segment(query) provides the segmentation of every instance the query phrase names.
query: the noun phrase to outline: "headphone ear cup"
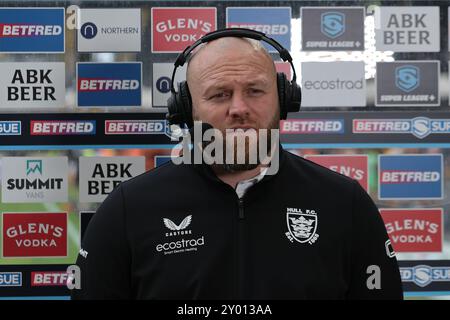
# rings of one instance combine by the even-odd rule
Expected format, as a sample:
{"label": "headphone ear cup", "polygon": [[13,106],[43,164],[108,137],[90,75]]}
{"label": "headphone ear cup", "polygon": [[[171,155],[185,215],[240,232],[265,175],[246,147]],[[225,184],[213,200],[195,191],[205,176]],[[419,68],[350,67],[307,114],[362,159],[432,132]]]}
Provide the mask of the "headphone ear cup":
{"label": "headphone ear cup", "polygon": [[280,113],[280,119],[282,120],[286,119],[288,110],[287,109],[287,105],[288,101],[286,101],[288,96],[286,91],[287,89],[288,82],[285,74],[281,72],[277,72],[277,84],[279,101]]}
{"label": "headphone ear cup", "polygon": [[184,81],[179,84],[179,95],[180,103],[179,101],[180,110],[183,116],[183,122],[189,127],[187,128],[192,128],[194,124],[193,122],[192,111],[192,101],[189,89],[186,81]]}

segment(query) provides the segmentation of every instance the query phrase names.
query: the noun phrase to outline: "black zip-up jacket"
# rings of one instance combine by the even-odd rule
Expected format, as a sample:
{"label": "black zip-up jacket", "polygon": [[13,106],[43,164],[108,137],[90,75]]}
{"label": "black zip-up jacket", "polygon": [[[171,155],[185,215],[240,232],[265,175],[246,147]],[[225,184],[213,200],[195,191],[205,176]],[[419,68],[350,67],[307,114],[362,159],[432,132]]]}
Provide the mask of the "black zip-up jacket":
{"label": "black zip-up jacket", "polygon": [[176,165],[170,162],[123,183],[112,192],[99,208],[89,224],[82,242],[82,250],[76,262],[81,270],[81,289],[72,291],[72,299],[323,299],[402,299],[402,286],[396,258],[392,256],[385,227],[377,208],[369,196],[356,181],[280,149],[280,169],[276,175],[268,175],[248,189],[241,201],[233,188],[220,180],[207,165]]}

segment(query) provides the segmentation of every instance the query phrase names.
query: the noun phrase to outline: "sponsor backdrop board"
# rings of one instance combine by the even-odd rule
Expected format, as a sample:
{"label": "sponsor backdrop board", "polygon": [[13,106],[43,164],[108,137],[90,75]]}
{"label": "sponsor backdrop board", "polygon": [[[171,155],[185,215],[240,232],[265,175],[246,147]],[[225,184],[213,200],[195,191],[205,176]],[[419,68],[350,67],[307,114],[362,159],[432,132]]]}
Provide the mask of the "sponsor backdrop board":
{"label": "sponsor backdrop board", "polygon": [[[227,26],[243,26],[266,33],[287,48],[293,57],[298,80],[303,90],[303,110],[280,123],[282,145],[289,151],[357,180],[369,193],[380,209],[399,260],[406,296],[449,295],[450,239],[449,210],[450,135],[448,58],[449,46],[448,18],[449,6],[445,1],[430,1],[406,6],[400,1],[383,2],[361,1],[350,4],[344,1],[268,1],[263,4],[250,1],[196,1],[124,2],[99,3],[94,7],[86,0],[76,3],[82,8],[78,13],[64,1],[41,2],[32,7],[12,1],[3,1],[0,10],[0,181],[0,297],[67,297],[69,291],[62,285],[67,276],[66,268],[75,261],[83,233],[96,209],[114,186],[122,181],[169,161],[172,147],[178,142],[165,119],[165,109],[170,90],[173,63],[179,52],[208,32]],[[275,52],[270,53],[277,62],[277,70],[292,76],[291,66],[282,63]],[[177,71],[176,83],[185,80],[185,66]],[[35,223],[40,223],[43,232],[38,235],[32,233]],[[115,163],[116,158],[133,159],[130,163]],[[64,159],[64,165],[51,163],[52,159]],[[33,160],[28,165],[22,159]]]}

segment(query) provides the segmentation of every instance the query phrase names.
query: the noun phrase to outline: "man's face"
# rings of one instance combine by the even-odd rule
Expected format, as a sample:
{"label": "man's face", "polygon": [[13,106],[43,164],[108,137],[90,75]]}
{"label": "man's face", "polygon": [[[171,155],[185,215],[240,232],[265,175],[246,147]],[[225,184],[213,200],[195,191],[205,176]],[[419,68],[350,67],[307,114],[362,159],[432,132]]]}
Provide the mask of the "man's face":
{"label": "man's face", "polygon": [[[188,84],[191,94],[193,106],[193,114],[194,120],[199,120],[210,124],[221,131],[226,139],[226,129],[254,129],[258,131],[262,129],[279,129],[279,112],[276,73],[273,62],[269,56],[260,50],[256,50],[248,41],[237,38],[222,38],[208,44],[195,55],[188,66]],[[258,143],[256,140],[248,143]]]}

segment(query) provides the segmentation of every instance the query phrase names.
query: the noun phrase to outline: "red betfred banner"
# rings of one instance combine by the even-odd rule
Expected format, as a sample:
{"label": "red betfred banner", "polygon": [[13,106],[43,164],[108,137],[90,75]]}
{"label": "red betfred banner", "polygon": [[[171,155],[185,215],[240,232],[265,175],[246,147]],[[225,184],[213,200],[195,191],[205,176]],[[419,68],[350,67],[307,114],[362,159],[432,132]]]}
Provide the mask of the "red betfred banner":
{"label": "red betfred banner", "polygon": [[181,52],[187,47],[199,39],[204,35],[217,29],[216,8],[212,7],[187,7],[182,8],[172,7],[168,8],[164,7],[154,7],[151,12],[152,20],[152,52],[158,53]]}
{"label": "red betfred banner", "polygon": [[434,208],[432,209],[381,209],[380,211],[393,247],[396,252],[442,252],[443,242],[443,210],[440,208]]}
{"label": "red betfred banner", "polygon": [[305,155],[305,158],[336,172],[340,173],[358,181],[363,188],[368,192],[368,155]]}
{"label": "red betfred banner", "polygon": [[67,213],[19,213],[3,213],[3,228],[2,232],[3,238],[3,257],[67,257]]}

